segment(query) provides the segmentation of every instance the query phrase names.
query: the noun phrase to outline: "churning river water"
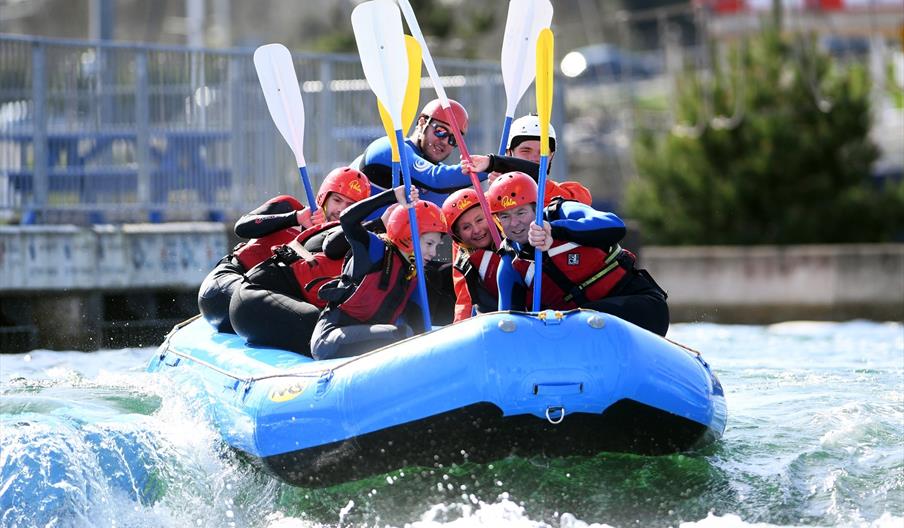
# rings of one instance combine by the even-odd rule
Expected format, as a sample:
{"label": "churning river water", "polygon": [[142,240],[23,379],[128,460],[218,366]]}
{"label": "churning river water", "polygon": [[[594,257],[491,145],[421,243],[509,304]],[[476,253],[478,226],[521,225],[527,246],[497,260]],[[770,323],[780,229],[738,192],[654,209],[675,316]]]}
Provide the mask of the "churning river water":
{"label": "churning river water", "polygon": [[904,527],[904,324],[854,321],[842,323],[791,322],[768,326],[674,324],[668,337],[701,351],[720,378],[726,393],[729,415],[725,437],[715,445],[699,451],[659,457],[606,453],[591,457],[556,459],[511,457],[488,464],[473,464],[441,469],[410,468],[326,489],[301,489],[282,484],[224,448],[210,424],[195,412],[198,396],[142,371],[154,349],[105,350],[91,353],[45,351],[0,355],[0,527],[214,527],[309,528],[325,526],[498,527],[612,527],[811,526]]}

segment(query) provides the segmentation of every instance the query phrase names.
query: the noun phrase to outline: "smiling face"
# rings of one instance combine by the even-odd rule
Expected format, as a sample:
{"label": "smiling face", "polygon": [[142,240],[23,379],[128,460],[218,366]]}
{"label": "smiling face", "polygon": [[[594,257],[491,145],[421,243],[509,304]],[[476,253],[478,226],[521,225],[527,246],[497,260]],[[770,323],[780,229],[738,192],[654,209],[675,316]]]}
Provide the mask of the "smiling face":
{"label": "smiling face", "polygon": [[535,210],[533,204],[526,204],[495,213],[501,225],[506,237],[515,242],[522,244],[527,242],[529,225],[535,218]]}
{"label": "smiling face", "polygon": [[[540,162],[541,152],[539,140],[526,140],[518,144],[515,148],[508,151],[508,155],[518,158],[538,163]],[[555,153],[553,150],[548,157],[548,162],[550,166]]]}
{"label": "smiling face", "polygon": [[453,231],[462,243],[468,246],[480,249],[484,249],[490,246],[492,240],[489,234],[489,228],[485,217],[480,207],[474,206],[469,209],[460,215],[453,225]]}
{"label": "smiling face", "polygon": [[337,192],[331,192],[324,202],[323,207],[324,215],[327,222],[338,221],[340,213],[351,205],[355,203],[355,201]]}
{"label": "smiling face", "polygon": [[438,245],[440,244],[442,237],[442,233],[436,232],[429,232],[421,234],[420,241],[421,255],[424,261],[432,260],[436,256]]}
{"label": "smiling face", "polygon": [[[420,116],[418,122],[418,128],[419,138],[418,145],[427,159],[434,163],[439,163],[447,158],[451,155],[454,148],[450,143],[450,140],[454,142],[454,138],[451,131],[451,127],[448,123],[435,119],[431,119],[426,116]],[[438,134],[444,137],[438,137],[437,134]]]}

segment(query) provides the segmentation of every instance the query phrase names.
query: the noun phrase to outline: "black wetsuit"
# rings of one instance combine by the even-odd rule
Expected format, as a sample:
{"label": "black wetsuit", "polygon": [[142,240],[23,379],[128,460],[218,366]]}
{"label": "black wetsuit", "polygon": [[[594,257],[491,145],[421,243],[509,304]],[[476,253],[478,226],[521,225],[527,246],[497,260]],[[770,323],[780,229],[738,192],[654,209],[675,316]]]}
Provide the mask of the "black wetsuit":
{"label": "black wetsuit", "polygon": [[284,250],[250,270],[232,296],[229,312],[231,322],[237,334],[242,335],[250,345],[273,347],[292,351],[310,356],[310,338],[320,313],[319,307],[305,301],[290,265],[299,256],[283,245]]}
{"label": "black wetsuit", "polygon": [[[281,249],[273,256],[245,274],[245,279],[235,289],[229,309],[229,317],[237,333],[245,338],[250,344],[285,349],[311,356],[310,341],[314,327],[322,309],[306,300],[298,281],[290,266],[299,256],[291,249]],[[351,249],[339,225],[312,235],[304,241],[304,248],[311,253],[321,253],[333,260],[342,260]],[[378,219],[364,224],[367,230],[383,231],[382,221]],[[333,277],[323,277],[325,283]]]}
{"label": "black wetsuit", "polygon": [[[247,270],[233,253],[245,244],[241,244],[230,253],[222,258],[202,282],[198,295],[198,306],[201,314],[219,332],[234,333],[229,316],[230,300],[243,275]],[[298,226],[296,210],[292,204],[284,200],[271,200],[241,217],[236,223],[234,229],[237,236],[244,239],[255,239],[262,238],[282,230]]]}
{"label": "black wetsuit", "polygon": [[340,222],[346,238],[350,244],[352,252],[344,267],[342,276],[332,287],[326,286],[320,292],[321,297],[331,301],[317,322],[311,341],[311,349],[314,359],[326,359],[355,356],[413,335],[412,326],[420,331],[424,326],[416,295],[407,295],[395,299],[395,304],[384,306],[387,311],[399,309],[398,303],[404,303],[403,319],[409,324],[392,321],[363,322],[348,315],[338,306],[352,295],[368,274],[383,274],[387,258],[393,258],[392,252],[396,251],[381,238],[364,228],[361,223],[375,210],[389,206],[395,201],[394,191],[388,190],[350,206],[340,215]]}

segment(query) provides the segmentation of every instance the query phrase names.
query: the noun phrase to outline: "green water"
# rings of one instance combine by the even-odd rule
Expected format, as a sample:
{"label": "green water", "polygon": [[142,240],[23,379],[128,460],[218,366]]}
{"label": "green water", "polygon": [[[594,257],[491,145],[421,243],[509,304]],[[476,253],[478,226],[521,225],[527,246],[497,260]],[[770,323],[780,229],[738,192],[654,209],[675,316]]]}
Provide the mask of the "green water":
{"label": "green water", "polygon": [[469,464],[446,468],[410,468],[326,489],[310,490],[283,485],[225,450],[207,421],[195,414],[194,396],[141,372],[150,350],[105,351],[94,354],[40,351],[0,359],[0,526],[225,526],[282,528],[330,526],[502,526],[506,527],[653,526],[904,526],[904,325],[861,322],[843,323],[791,323],[769,326],[676,325],[668,336],[703,352],[725,387],[729,413],[728,427],[722,441],[701,451],[656,458],[606,453],[594,457],[506,459],[489,464]]}

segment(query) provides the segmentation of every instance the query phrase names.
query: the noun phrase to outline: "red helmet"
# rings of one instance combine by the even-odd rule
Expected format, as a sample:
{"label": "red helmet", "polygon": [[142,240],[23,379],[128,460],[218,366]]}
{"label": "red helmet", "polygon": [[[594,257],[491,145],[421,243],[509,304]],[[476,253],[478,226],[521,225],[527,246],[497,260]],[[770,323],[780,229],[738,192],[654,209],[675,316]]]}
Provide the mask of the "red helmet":
{"label": "red helmet", "polygon": [[[420,114],[440,121],[451,124],[452,120],[447,113],[447,109],[443,108],[439,99],[434,99],[425,105]],[[449,104],[453,114],[463,135],[467,132],[469,124],[469,118],[468,113],[462,105],[455,100],[449,99]]]}
{"label": "red helmet", "polygon": [[322,182],[316,197],[316,202],[318,207],[322,208],[329,193],[334,192],[338,193],[356,202],[369,197],[371,190],[370,183],[367,177],[361,172],[355,169],[348,167],[340,167],[331,171]]}
{"label": "red helmet", "polygon": [[267,201],[266,204],[274,204],[278,203],[283,202],[290,204],[293,209],[297,211],[303,209],[304,207],[297,199],[291,196],[287,195],[279,195]]}
{"label": "red helmet", "polygon": [[528,175],[522,172],[509,172],[498,177],[489,187],[486,194],[491,212],[496,213],[523,205],[537,202],[537,183]]}
{"label": "red helmet", "polygon": [[[403,207],[397,207],[391,212],[386,225],[386,232],[388,239],[402,251],[408,253],[413,252],[412,238],[407,209]],[[441,209],[434,203],[424,200],[420,200],[413,205],[416,215],[419,234],[433,232],[446,233],[446,227]]]}
{"label": "red helmet", "polygon": [[447,197],[442,206],[442,210],[450,235],[454,236],[453,229],[453,225],[462,214],[473,207],[479,205],[479,201],[477,193],[473,188],[464,188],[453,193]]}

